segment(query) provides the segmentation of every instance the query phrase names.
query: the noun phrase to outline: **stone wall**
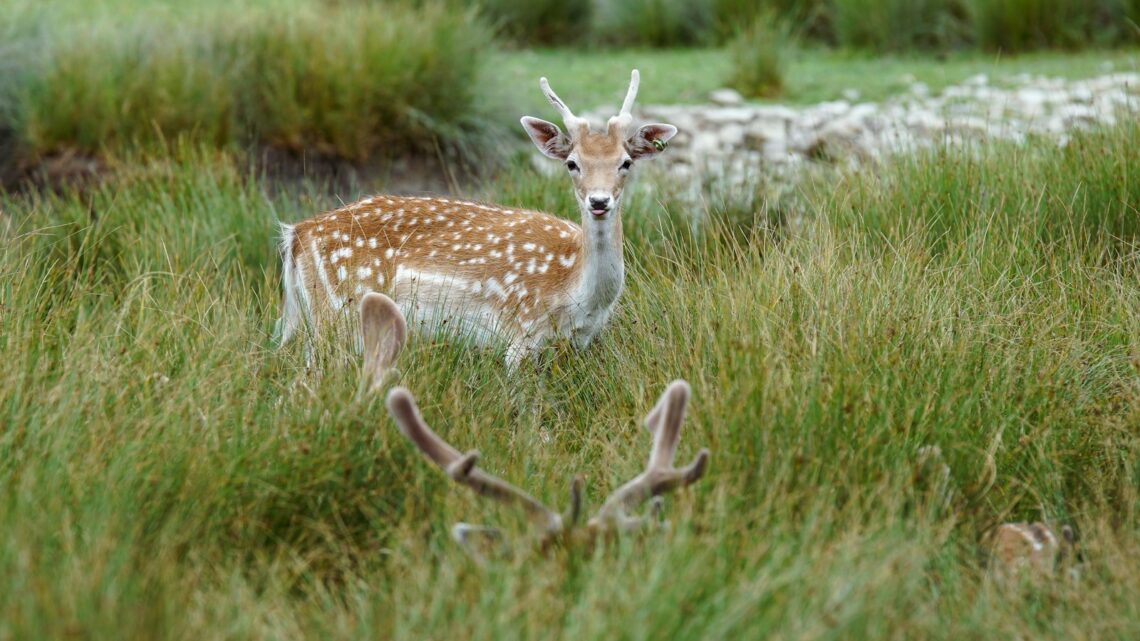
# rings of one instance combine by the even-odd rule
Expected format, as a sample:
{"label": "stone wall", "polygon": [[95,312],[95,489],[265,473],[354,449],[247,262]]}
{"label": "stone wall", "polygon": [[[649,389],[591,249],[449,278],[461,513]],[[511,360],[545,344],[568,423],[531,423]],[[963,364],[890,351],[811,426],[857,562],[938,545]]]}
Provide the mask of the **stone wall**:
{"label": "stone wall", "polygon": [[[668,122],[680,129],[663,161],[669,175],[697,179],[713,171],[730,184],[742,182],[755,175],[785,175],[813,162],[860,164],[880,161],[893,154],[910,152],[940,144],[959,145],[977,141],[1000,140],[1022,142],[1033,136],[1045,137],[1063,146],[1074,129],[1110,124],[1140,115],[1140,73],[1114,73],[1076,82],[1023,74],[993,85],[985,75],[977,75],[934,95],[925,84],[913,82],[908,92],[881,103],[840,100],[803,107],[748,104],[735,91],[724,89],[713,92],[708,105],[646,105],[635,111],[638,120]],[[617,106],[601,108],[584,116],[600,127]]]}

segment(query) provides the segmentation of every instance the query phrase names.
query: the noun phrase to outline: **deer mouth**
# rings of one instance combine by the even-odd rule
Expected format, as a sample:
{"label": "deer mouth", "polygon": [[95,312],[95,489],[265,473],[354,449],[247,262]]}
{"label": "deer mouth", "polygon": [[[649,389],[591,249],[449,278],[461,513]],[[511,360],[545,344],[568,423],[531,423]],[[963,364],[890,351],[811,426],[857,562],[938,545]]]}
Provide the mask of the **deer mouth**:
{"label": "deer mouth", "polygon": [[600,218],[605,216],[610,212],[610,208],[594,208],[590,210],[591,214],[596,217]]}

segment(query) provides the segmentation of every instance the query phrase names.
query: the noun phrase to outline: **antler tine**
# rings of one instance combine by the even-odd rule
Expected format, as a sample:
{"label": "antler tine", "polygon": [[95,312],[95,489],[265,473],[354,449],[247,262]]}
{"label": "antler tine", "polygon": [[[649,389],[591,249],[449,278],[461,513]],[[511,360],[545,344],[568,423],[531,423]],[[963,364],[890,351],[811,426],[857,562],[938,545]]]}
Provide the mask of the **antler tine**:
{"label": "antler tine", "polygon": [[560,99],[550,86],[546,77],[540,77],[540,86],[545,96],[550,103],[559,113],[562,117],[568,133],[571,136],[578,136],[583,128],[588,129],[588,121],[573,114],[569,107]]}
{"label": "antler tine", "polygon": [[647,416],[646,424],[653,435],[653,446],[648,464],[650,469],[671,467],[674,459],[682,424],[691,390],[685,381],[679,380],[671,383],[663,394],[653,411],[656,421],[651,425]]}
{"label": "antler tine", "polygon": [[522,490],[477,468],[479,454],[476,449],[462,454],[436,434],[423,420],[412,394],[406,388],[398,387],[389,392],[387,403],[389,412],[404,435],[430,460],[443,470],[455,482],[469,487],[482,496],[504,503],[522,507],[533,522],[543,528],[546,534],[559,532],[563,529],[562,517]]}
{"label": "antler tine", "polygon": [[682,468],[673,468],[673,462],[690,390],[687,383],[679,379],[670,384],[646,420],[646,426],[654,433],[654,445],[646,468],[642,473],[613,492],[590,521],[590,525],[624,529],[640,523],[640,519],[628,517],[628,511],[650,498],[696,482],[703,476],[710,455],[708,449],[702,449],[690,464]]}
{"label": "antler tine", "polygon": [[623,134],[633,122],[631,110],[638,92],[640,78],[638,69],[634,69],[631,73],[631,79],[626,95],[619,113],[611,118],[608,123],[609,127],[618,126]]}
{"label": "antler tine", "polygon": [[619,115],[631,115],[631,109],[638,93],[640,76],[638,69],[633,69],[631,73],[631,78],[627,93],[620,111]]}

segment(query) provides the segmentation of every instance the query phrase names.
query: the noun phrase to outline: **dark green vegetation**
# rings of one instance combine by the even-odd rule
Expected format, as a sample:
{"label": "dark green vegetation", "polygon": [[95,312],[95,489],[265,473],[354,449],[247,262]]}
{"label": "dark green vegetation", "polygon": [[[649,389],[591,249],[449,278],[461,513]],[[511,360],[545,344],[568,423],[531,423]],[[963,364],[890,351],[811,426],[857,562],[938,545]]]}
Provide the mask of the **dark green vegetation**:
{"label": "dark green vegetation", "polygon": [[[827,48],[798,48],[793,41],[813,39],[815,31],[796,14],[772,10],[752,18],[741,14],[724,33],[725,49],[647,50],[498,50],[494,32],[507,36],[533,21],[555,30],[558,23],[536,3],[489,2],[482,12],[430,2],[317,2],[313,0],[259,0],[238,4],[213,0],[192,5],[119,0],[101,2],[9,0],[0,19],[0,182],[9,186],[46,172],[45,180],[101,165],[108,157],[185,142],[247,153],[262,165],[310,168],[327,164],[374,165],[412,157],[461,165],[461,173],[493,167],[504,158],[504,146],[521,137],[516,121],[520,114],[550,115],[535,82],[544,73],[577,109],[620,100],[630,68],[639,67],[647,79],[641,100],[648,103],[703,102],[711,90],[731,83],[750,95],[800,102],[836,99],[844,89],[855,88],[867,99],[881,99],[921,79],[935,90],[983,70],[997,76],[1025,71],[1065,76],[1092,76],[1107,60],[1126,70],[1136,67],[1131,51],[1098,51],[1072,56],[1045,53],[1014,59],[968,51],[949,54],[945,59],[905,52],[884,60]],[[598,9],[641,16],[670,16],[670,1],[637,11],[633,4]],[[565,26],[579,37],[568,42],[588,45],[588,33],[576,21]],[[685,29],[709,21],[685,19]],[[613,36],[613,43],[641,42]],[[577,10],[568,19],[594,14]]]}
{"label": "dark green vegetation", "polygon": [[[69,154],[88,156],[186,138],[228,148],[254,147],[352,161],[420,154],[476,159],[500,130],[488,119],[479,85],[492,32],[470,11],[454,11],[433,3],[417,9],[399,4],[348,3],[330,7],[316,3],[263,1],[241,6],[215,1],[192,9],[119,0],[106,16],[92,8],[32,4],[9,10],[9,60],[0,84],[0,114],[12,140],[0,171],[17,176],[48,158]],[[69,23],[68,8],[82,17]]]}
{"label": "dark green vegetation", "polygon": [[[507,380],[498,353],[465,351],[447,336],[413,338],[403,358],[401,382],[417,392],[430,423],[459,447],[480,447],[488,468],[560,505],[572,471],[586,473],[591,505],[640,468],[648,443],[637,422],[670,378],[687,377],[696,393],[680,456],[707,444],[714,452],[708,478],[667,502],[673,531],[599,548],[475,565],[450,543],[446,528],[456,519],[502,523],[520,540],[527,531],[512,512],[488,506],[447,483],[397,435],[379,400],[361,393],[357,360],[343,345],[327,345],[319,377],[306,373],[299,350],[273,351],[268,340],[279,299],[274,221],[298,219],[333,201],[319,184],[290,195],[248,178],[227,155],[184,148],[165,160],[139,159],[116,168],[113,181],[87,192],[5,198],[0,204],[11,220],[0,262],[0,638],[693,638],[849,638],[1136,637],[1140,583],[1140,394],[1139,129],[1129,127],[1076,137],[1066,150],[1001,148],[973,157],[951,151],[902,163],[882,174],[811,182],[795,196],[766,205],[747,194],[713,194],[695,209],[660,187],[639,191],[627,210],[628,289],[616,321],[587,353],[555,347],[516,380]],[[1002,589],[985,579],[976,542],[983,530],[1002,520],[1042,518],[1076,524],[1089,562],[1082,583]],[[521,168],[508,171],[485,195],[503,202],[569,212],[565,178],[542,179]],[[913,466],[919,447],[940,445],[959,491],[945,508],[914,485]]]}
{"label": "dark green vegetation", "polygon": [[525,13],[518,11],[516,0],[494,0],[484,4],[487,14],[510,24],[527,26],[507,30],[517,42],[546,45],[566,45],[564,33],[574,33],[576,40],[658,47],[719,44],[757,16],[776,15],[795,23],[806,40],[817,44],[895,53],[914,50],[943,51],[972,48],[1012,53],[1044,48],[1075,49],[1137,42],[1140,37],[1140,1],[1128,0],[602,0],[593,4],[577,0],[533,0]]}

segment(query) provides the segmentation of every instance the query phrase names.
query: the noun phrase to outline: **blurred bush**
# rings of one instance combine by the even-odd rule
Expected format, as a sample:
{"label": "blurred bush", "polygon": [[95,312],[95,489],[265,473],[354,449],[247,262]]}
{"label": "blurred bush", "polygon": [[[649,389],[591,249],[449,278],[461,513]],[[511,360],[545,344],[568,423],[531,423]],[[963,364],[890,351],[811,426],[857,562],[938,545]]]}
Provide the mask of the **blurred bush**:
{"label": "blurred bush", "polygon": [[600,3],[596,11],[595,30],[596,37],[604,43],[631,46],[666,47],[690,46],[709,42],[713,38],[715,19],[714,4],[713,0],[606,0]]}
{"label": "blurred bush", "polygon": [[960,47],[969,40],[968,12],[962,0],[832,0],[832,23],[836,42],[844,47],[882,52],[897,52],[918,49],[946,50]]}
{"label": "blurred bush", "polygon": [[322,4],[299,0],[280,11],[280,3],[266,2],[232,9],[218,2],[200,11],[118,11],[106,20],[95,17],[75,29],[29,24],[30,35],[16,52],[22,71],[0,77],[0,111],[14,134],[25,162],[63,151],[95,155],[107,149],[131,147],[185,136],[219,145],[269,146],[291,152],[307,151],[347,160],[444,151],[466,156],[479,152],[478,137],[488,130],[480,114],[480,70],[493,33],[471,10],[457,11],[438,5],[344,3]]}
{"label": "blurred bush", "polygon": [[773,12],[756,14],[739,30],[729,46],[732,63],[732,74],[728,83],[747,97],[775,97],[782,91],[786,66],[795,39],[787,20],[779,17]]}
{"label": "blurred bush", "polygon": [[[659,0],[597,0],[593,30],[593,40],[602,44],[671,47],[724,43],[734,40],[741,29],[761,15],[774,13],[793,24],[805,41],[882,53],[918,50],[943,51],[977,47],[1014,52],[1043,48],[1080,48],[1118,45],[1140,41],[1140,0]],[[508,3],[522,0],[495,0]]]}
{"label": "blurred bush", "polygon": [[484,14],[502,34],[512,42],[525,45],[561,46],[575,43],[589,37],[593,12],[593,0],[482,0],[481,5]]}
{"label": "blurred bush", "polygon": [[782,17],[789,25],[795,25],[797,31],[803,38],[829,43],[833,41],[831,0],[712,0],[718,38],[723,39],[733,39],[743,27],[750,25],[757,17],[776,15]]}
{"label": "blurred bush", "polygon": [[1047,48],[1083,48],[1091,45],[1102,46],[1136,41],[1138,33],[1136,23],[1140,15],[1140,0],[971,0],[971,10],[976,42],[985,49],[1015,52]]}

